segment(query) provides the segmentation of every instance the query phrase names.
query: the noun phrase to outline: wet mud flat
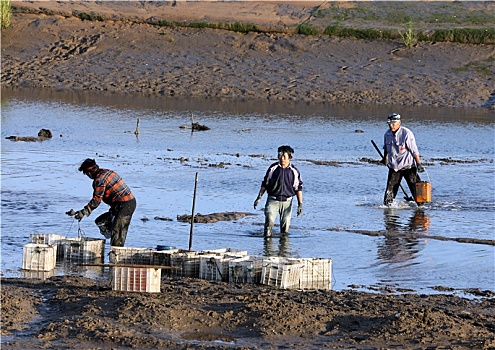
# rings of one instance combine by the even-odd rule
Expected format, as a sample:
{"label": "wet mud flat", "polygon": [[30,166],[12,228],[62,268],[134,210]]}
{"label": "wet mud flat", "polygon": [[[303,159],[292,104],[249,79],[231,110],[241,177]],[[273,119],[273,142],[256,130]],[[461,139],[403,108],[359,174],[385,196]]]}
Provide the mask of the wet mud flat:
{"label": "wet mud flat", "polygon": [[287,347],[294,349],[320,349],[326,347],[365,349],[377,349],[394,347],[424,349],[428,348],[487,349],[495,347],[495,299],[493,293],[473,290],[470,299],[451,295],[386,294],[363,293],[351,290],[341,292],[284,290],[273,287],[249,284],[234,284],[187,278],[161,278],[161,293],[144,293],[112,291],[110,283],[104,279],[97,280],[74,276],[51,277],[45,281],[29,279],[2,279],[2,349],[30,348],[83,349],[106,348],[120,349],[127,348],[151,349],[156,348],[179,349],[206,348],[229,349],[253,349]]}

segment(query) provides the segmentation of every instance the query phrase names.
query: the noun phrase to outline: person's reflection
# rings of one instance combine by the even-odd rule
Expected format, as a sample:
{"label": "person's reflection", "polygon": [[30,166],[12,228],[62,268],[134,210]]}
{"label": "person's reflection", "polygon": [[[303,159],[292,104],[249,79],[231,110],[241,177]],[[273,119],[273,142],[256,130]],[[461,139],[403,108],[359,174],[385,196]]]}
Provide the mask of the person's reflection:
{"label": "person's reflection", "polygon": [[384,218],[385,228],[387,232],[392,232],[399,231],[401,226],[400,220],[400,216],[398,215],[396,210],[392,208],[388,208],[384,210]]}
{"label": "person's reflection", "polygon": [[279,239],[278,250],[274,249],[274,244],[273,240],[277,238],[273,236],[264,237],[264,256],[271,256],[290,257],[291,253],[290,252],[290,246],[289,239],[288,235],[281,235]]}
{"label": "person's reflection", "polygon": [[407,225],[400,224],[400,215],[393,209],[388,209],[384,211],[384,217],[386,232],[384,235],[384,240],[379,243],[378,250],[378,258],[392,263],[411,261],[418,252],[418,240],[416,236],[410,233],[428,230],[430,221],[429,216],[425,214],[423,210],[415,210],[413,214],[410,218]]}

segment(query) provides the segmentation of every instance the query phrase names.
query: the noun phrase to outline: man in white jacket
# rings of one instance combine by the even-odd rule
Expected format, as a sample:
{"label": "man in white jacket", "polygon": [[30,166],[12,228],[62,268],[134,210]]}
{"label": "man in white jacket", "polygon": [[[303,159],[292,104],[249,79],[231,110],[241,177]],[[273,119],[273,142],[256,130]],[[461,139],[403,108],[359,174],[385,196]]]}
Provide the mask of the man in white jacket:
{"label": "man in white jacket", "polygon": [[419,152],[416,143],[414,135],[411,130],[401,126],[401,116],[397,113],[393,113],[388,116],[389,131],[388,129],[384,136],[384,157],[382,161],[389,168],[386,191],[384,197],[384,204],[388,206],[393,202],[397,194],[402,178],[405,178],[413,197],[416,198],[416,182],[421,182],[418,172],[424,172],[425,170],[421,164]]}

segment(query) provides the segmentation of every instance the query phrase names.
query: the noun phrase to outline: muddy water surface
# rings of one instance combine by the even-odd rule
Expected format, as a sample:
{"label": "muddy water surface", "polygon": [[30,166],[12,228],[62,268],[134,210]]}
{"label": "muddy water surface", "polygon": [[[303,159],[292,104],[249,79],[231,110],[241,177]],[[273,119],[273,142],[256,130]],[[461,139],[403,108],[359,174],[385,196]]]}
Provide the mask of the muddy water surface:
{"label": "muddy water surface", "polygon": [[[37,91],[7,91],[2,91],[1,129],[1,267],[3,276],[22,276],[22,248],[31,233],[54,233],[75,237],[79,235],[102,238],[92,220],[108,209],[103,203],[91,216],[78,223],[63,213],[70,209],[80,210],[91,198],[91,181],[76,170],[85,157],[95,157],[100,166],[116,170],[134,191],[138,203],[125,246],[153,248],[160,244],[188,249],[190,225],[176,220],[177,215],[191,214],[195,175],[198,179],[195,213],[204,214],[233,211],[253,213],[237,220],[194,225],[192,250],[227,248],[243,249],[254,255],[332,258],[334,266],[334,289],[339,290],[352,286],[365,289],[413,290],[434,294],[439,288],[455,291],[468,288],[494,289],[494,225],[495,219],[494,112],[486,110],[400,107],[339,106],[254,103],[168,99],[107,95],[42,93]],[[403,125],[413,130],[432,185],[433,201],[420,209],[406,203],[401,193],[393,209],[381,206],[387,173],[385,168],[367,161],[379,158],[370,141],[374,139],[379,145],[387,127],[385,116],[392,110],[403,114]],[[300,217],[293,217],[289,238],[262,239],[263,212],[251,207],[266,169],[275,160],[277,147],[289,143],[295,150],[293,162],[301,170],[304,183],[304,214]],[[41,128],[51,129],[54,138],[41,142],[7,141],[8,136],[36,136]],[[211,130],[194,133],[180,126],[190,124],[192,116]],[[54,274],[68,273],[59,267]],[[139,117],[139,135],[134,134]]]}

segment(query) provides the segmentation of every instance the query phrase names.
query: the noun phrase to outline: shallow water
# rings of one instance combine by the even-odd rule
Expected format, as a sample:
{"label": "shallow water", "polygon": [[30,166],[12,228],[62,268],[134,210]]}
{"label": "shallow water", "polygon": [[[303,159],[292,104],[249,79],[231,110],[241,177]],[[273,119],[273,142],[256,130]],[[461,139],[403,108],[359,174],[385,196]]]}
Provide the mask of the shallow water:
{"label": "shallow water", "polygon": [[[340,290],[353,286],[365,289],[408,289],[435,294],[435,285],[457,290],[471,288],[495,291],[495,247],[487,241],[493,240],[495,219],[494,112],[486,110],[400,107],[334,106],[287,103],[269,104],[204,100],[181,100],[97,94],[2,90],[1,141],[1,267],[3,276],[22,276],[22,248],[31,233],[54,233],[76,237],[81,233],[88,237],[102,238],[93,220],[108,208],[103,204],[89,217],[79,223],[64,214],[69,209],[79,210],[89,201],[92,192],[90,180],[76,170],[85,157],[96,157],[100,166],[116,170],[134,191],[138,204],[125,245],[131,247],[155,247],[159,244],[188,249],[190,225],[176,221],[176,215],[191,214],[195,175],[198,179],[195,213],[206,214],[229,211],[254,213],[236,221],[194,225],[192,250],[227,248],[248,250],[249,254],[329,258],[333,260],[333,289]],[[403,115],[404,125],[414,131],[432,186],[433,201],[421,209],[408,205],[400,192],[394,209],[381,206],[387,173],[384,167],[368,163],[361,158],[380,159],[369,140],[373,139],[380,145],[386,126],[384,118],[392,109]],[[301,170],[304,183],[304,214],[300,217],[293,216],[290,235],[286,241],[276,237],[266,241],[262,236],[264,218],[261,210],[251,207],[266,169],[275,159],[277,146],[289,143],[295,150],[293,163]],[[36,136],[40,128],[51,129],[54,138],[41,142],[15,142],[5,139],[9,136]],[[192,117],[212,130],[192,133],[179,127],[190,124]],[[460,243],[458,239],[479,240],[474,243]],[[139,136],[133,134],[139,117]],[[154,220],[155,217],[170,218],[174,221]],[[58,267],[56,273],[68,273]],[[316,165],[320,161],[331,165]]]}

